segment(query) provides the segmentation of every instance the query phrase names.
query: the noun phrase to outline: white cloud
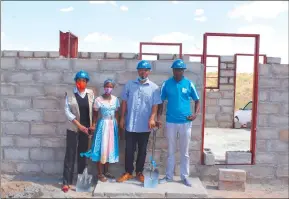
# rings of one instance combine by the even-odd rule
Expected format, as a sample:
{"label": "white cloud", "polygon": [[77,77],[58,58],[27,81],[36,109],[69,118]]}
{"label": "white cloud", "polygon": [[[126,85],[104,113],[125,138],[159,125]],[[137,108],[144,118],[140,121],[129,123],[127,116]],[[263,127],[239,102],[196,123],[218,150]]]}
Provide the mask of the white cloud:
{"label": "white cloud", "polygon": [[117,6],[116,1],[89,1],[89,3],[94,4],[108,4],[106,3],[113,5],[113,6]]}
{"label": "white cloud", "polygon": [[123,5],[121,7],[120,5],[120,10],[124,11],[128,11],[128,7]]}
{"label": "white cloud", "polygon": [[171,1],[171,3],[175,4],[179,4],[179,2],[177,1]]}
{"label": "white cloud", "polygon": [[70,12],[74,10],[75,9],[71,6],[69,7],[60,9],[61,12]]}
{"label": "white cloud", "polygon": [[95,43],[95,42],[106,41],[111,41],[112,39],[111,37],[105,34],[97,32],[93,32],[95,33],[91,33],[87,35],[84,39],[84,42]]}
{"label": "white cloud", "polygon": [[195,12],[195,16],[200,16],[204,14],[204,10],[202,9],[196,9]]}
{"label": "white cloud", "polygon": [[160,35],[153,37],[152,42],[167,42],[172,43],[177,42],[177,43],[186,41],[191,40],[195,39],[194,38],[193,36],[183,33],[179,32],[171,32],[171,33]]}
{"label": "white cloud", "polygon": [[151,17],[147,17],[143,19],[146,21],[148,21],[152,20]]}
{"label": "white cloud", "polygon": [[275,18],[280,14],[283,12],[287,12],[288,10],[288,1],[255,1],[251,2],[247,2],[235,7],[234,9],[228,12],[228,16],[231,18],[243,18],[248,21],[252,21],[254,18],[271,19]]}
{"label": "white cloud", "polygon": [[195,17],[194,19],[195,21],[204,22],[208,19],[207,18],[206,16],[203,16],[199,17]]}
{"label": "white cloud", "polygon": [[3,40],[5,36],[5,33],[1,31],[1,40]]}

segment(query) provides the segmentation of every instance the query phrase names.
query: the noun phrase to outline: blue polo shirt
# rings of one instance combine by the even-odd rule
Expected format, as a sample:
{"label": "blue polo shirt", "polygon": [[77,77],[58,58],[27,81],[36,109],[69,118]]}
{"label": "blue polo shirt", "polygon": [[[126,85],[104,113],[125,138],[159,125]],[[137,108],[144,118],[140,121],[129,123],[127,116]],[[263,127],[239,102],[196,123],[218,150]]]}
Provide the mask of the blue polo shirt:
{"label": "blue polo shirt", "polygon": [[166,122],[173,123],[185,123],[190,122],[190,121],[186,119],[186,117],[192,115],[191,104],[191,100],[197,101],[199,100],[199,96],[195,87],[193,83],[188,79],[184,77],[183,79],[178,82],[177,83],[173,77],[171,77],[162,84],[161,89],[161,97],[162,101],[168,100],[167,107],[166,118]]}

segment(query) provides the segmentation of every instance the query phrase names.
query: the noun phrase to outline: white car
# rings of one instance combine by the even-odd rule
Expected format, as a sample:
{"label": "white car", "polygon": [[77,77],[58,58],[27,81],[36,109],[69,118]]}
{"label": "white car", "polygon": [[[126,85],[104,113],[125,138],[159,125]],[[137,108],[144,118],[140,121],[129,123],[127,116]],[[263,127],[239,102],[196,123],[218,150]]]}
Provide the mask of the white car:
{"label": "white car", "polygon": [[248,102],[243,108],[241,108],[235,112],[234,119],[235,124],[237,121],[240,124],[245,127],[249,123],[251,123],[252,115],[252,101]]}

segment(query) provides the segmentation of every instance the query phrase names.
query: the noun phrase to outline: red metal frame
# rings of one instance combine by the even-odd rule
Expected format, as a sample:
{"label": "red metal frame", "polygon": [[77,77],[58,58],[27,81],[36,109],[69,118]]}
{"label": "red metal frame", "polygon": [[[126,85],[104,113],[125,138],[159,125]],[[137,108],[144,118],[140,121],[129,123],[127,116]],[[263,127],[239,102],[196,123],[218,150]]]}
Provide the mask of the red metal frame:
{"label": "red metal frame", "polygon": [[[213,79],[218,78],[217,87],[206,87],[206,89],[219,89],[220,79],[220,66],[221,64],[220,59],[220,55],[207,55],[207,57],[213,57],[218,58],[218,65],[216,66],[218,69],[218,72],[217,77],[206,77],[205,75],[205,78],[211,78]],[[203,59],[204,59],[202,54],[184,54],[184,56],[199,57],[201,58],[201,63],[203,63]],[[215,67],[215,66],[206,66],[209,67]]]}
{"label": "red metal frame", "polygon": [[[207,39],[209,36],[220,37],[238,37],[255,38],[254,60],[254,73],[253,78],[254,76],[253,91],[253,103],[252,116],[251,137],[251,145],[250,150],[252,154],[251,164],[255,164],[256,139],[257,113],[258,91],[258,73],[259,57],[260,39],[260,35],[258,34],[245,34],[225,33],[205,33],[203,36],[203,59],[204,71],[204,75],[206,75],[206,59],[205,59],[207,55]],[[206,88],[205,90],[206,82],[206,78],[204,78],[203,100],[202,119],[202,134],[201,155],[201,161],[204,166],[204,145],[205,125],[205,112],[206,106],[205,108],[206,100]]]}
{"label": "red metal frame", "polygon": [[182,58],[182,43],[169,43],[153,42],[140,42],[139,51],[139,60],[142,60],[142,55],[153,55],[157,56],[160,54],[158,53],[143,53],[142,51],[142,47],[146,45],[150,45],[163,46],[179,46],[179,58]]}
{"label": "red metal frame", "polygon": [[[235,112],[235,106],[236,90],[236,81],[237,77],[236,79],[237,71],[237,57],[240,56],[254,56],[254,54],[253,54],[237,53],[235,54],[234,55],[234,64],[235,68],[234,75],[234,94],[233,109]],[[261,55],[263,58],[263,64],[266,64],[267,62],[267,55],[265,54],[259,54],[259,58]],[[235,128],[235,124],[234,119],[233,117],[232,123],[233,128]]]}
{"label": "red metal frame", "polygon": [[73,58],[77,58],[78,56],[78,37],[71,33],[72,32],[67,32],[65,33],[61,31],[60,32],[60,37],[59,54],[61,56]]}

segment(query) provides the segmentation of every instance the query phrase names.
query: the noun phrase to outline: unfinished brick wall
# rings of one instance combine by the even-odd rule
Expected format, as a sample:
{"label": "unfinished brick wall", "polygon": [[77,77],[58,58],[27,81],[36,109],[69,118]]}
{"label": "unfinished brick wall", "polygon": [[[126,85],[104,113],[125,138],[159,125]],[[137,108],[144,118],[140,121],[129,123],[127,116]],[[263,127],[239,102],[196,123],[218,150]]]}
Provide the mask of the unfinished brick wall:
{"label": "unfinished brick wall", "polygon": [[[101,60],[91,59],[78,59],[40,58],[2,57],[1,62],[1,107],[2,133],[1,137],[2,151],[1,171],[12,173],[35,173],[58,174],[62,173],[65,150],[65,142],[66,130],[64,125],[66,120],[64,112],[64,95],[66,90],[74,87],[73,80],[75,73],[81,69],[87,70],[91,76],[91,80],[88,86],[101,90],[105,79],[110,78],[115,79],[117,84],[113,95],[119,96],[124,85],[128,80],[137,78],[136,66],[139,60],[127,60],[123,59],[113,60],[105,59]],[[192,169],[196,173],[196,165],[200,162],[201,132],[201,115],[193,123],[192,137],[190,153],[191,155]],[[153,69],[150,79],[159,85],[171,75],[170,61],[152,61]],[[189,69],[186,72],[186,76],[195,82],[199,93],[202,99],[202,85],[203,81],[202,66],[200,63],[191,63],[187,63]],[[164,129],[160,129],[157,135],[156,158],[162,172],[164,172],[166,151],[166,140],[164,136]],[[116,169],[121,173],[124,167],[124,141],[122,140],[120,144],[120,163],[115,165],[112,169]],[[151,153],[151,141],[148,150],[148,160]],[[177,166],[179,161],[177,157]]]}

